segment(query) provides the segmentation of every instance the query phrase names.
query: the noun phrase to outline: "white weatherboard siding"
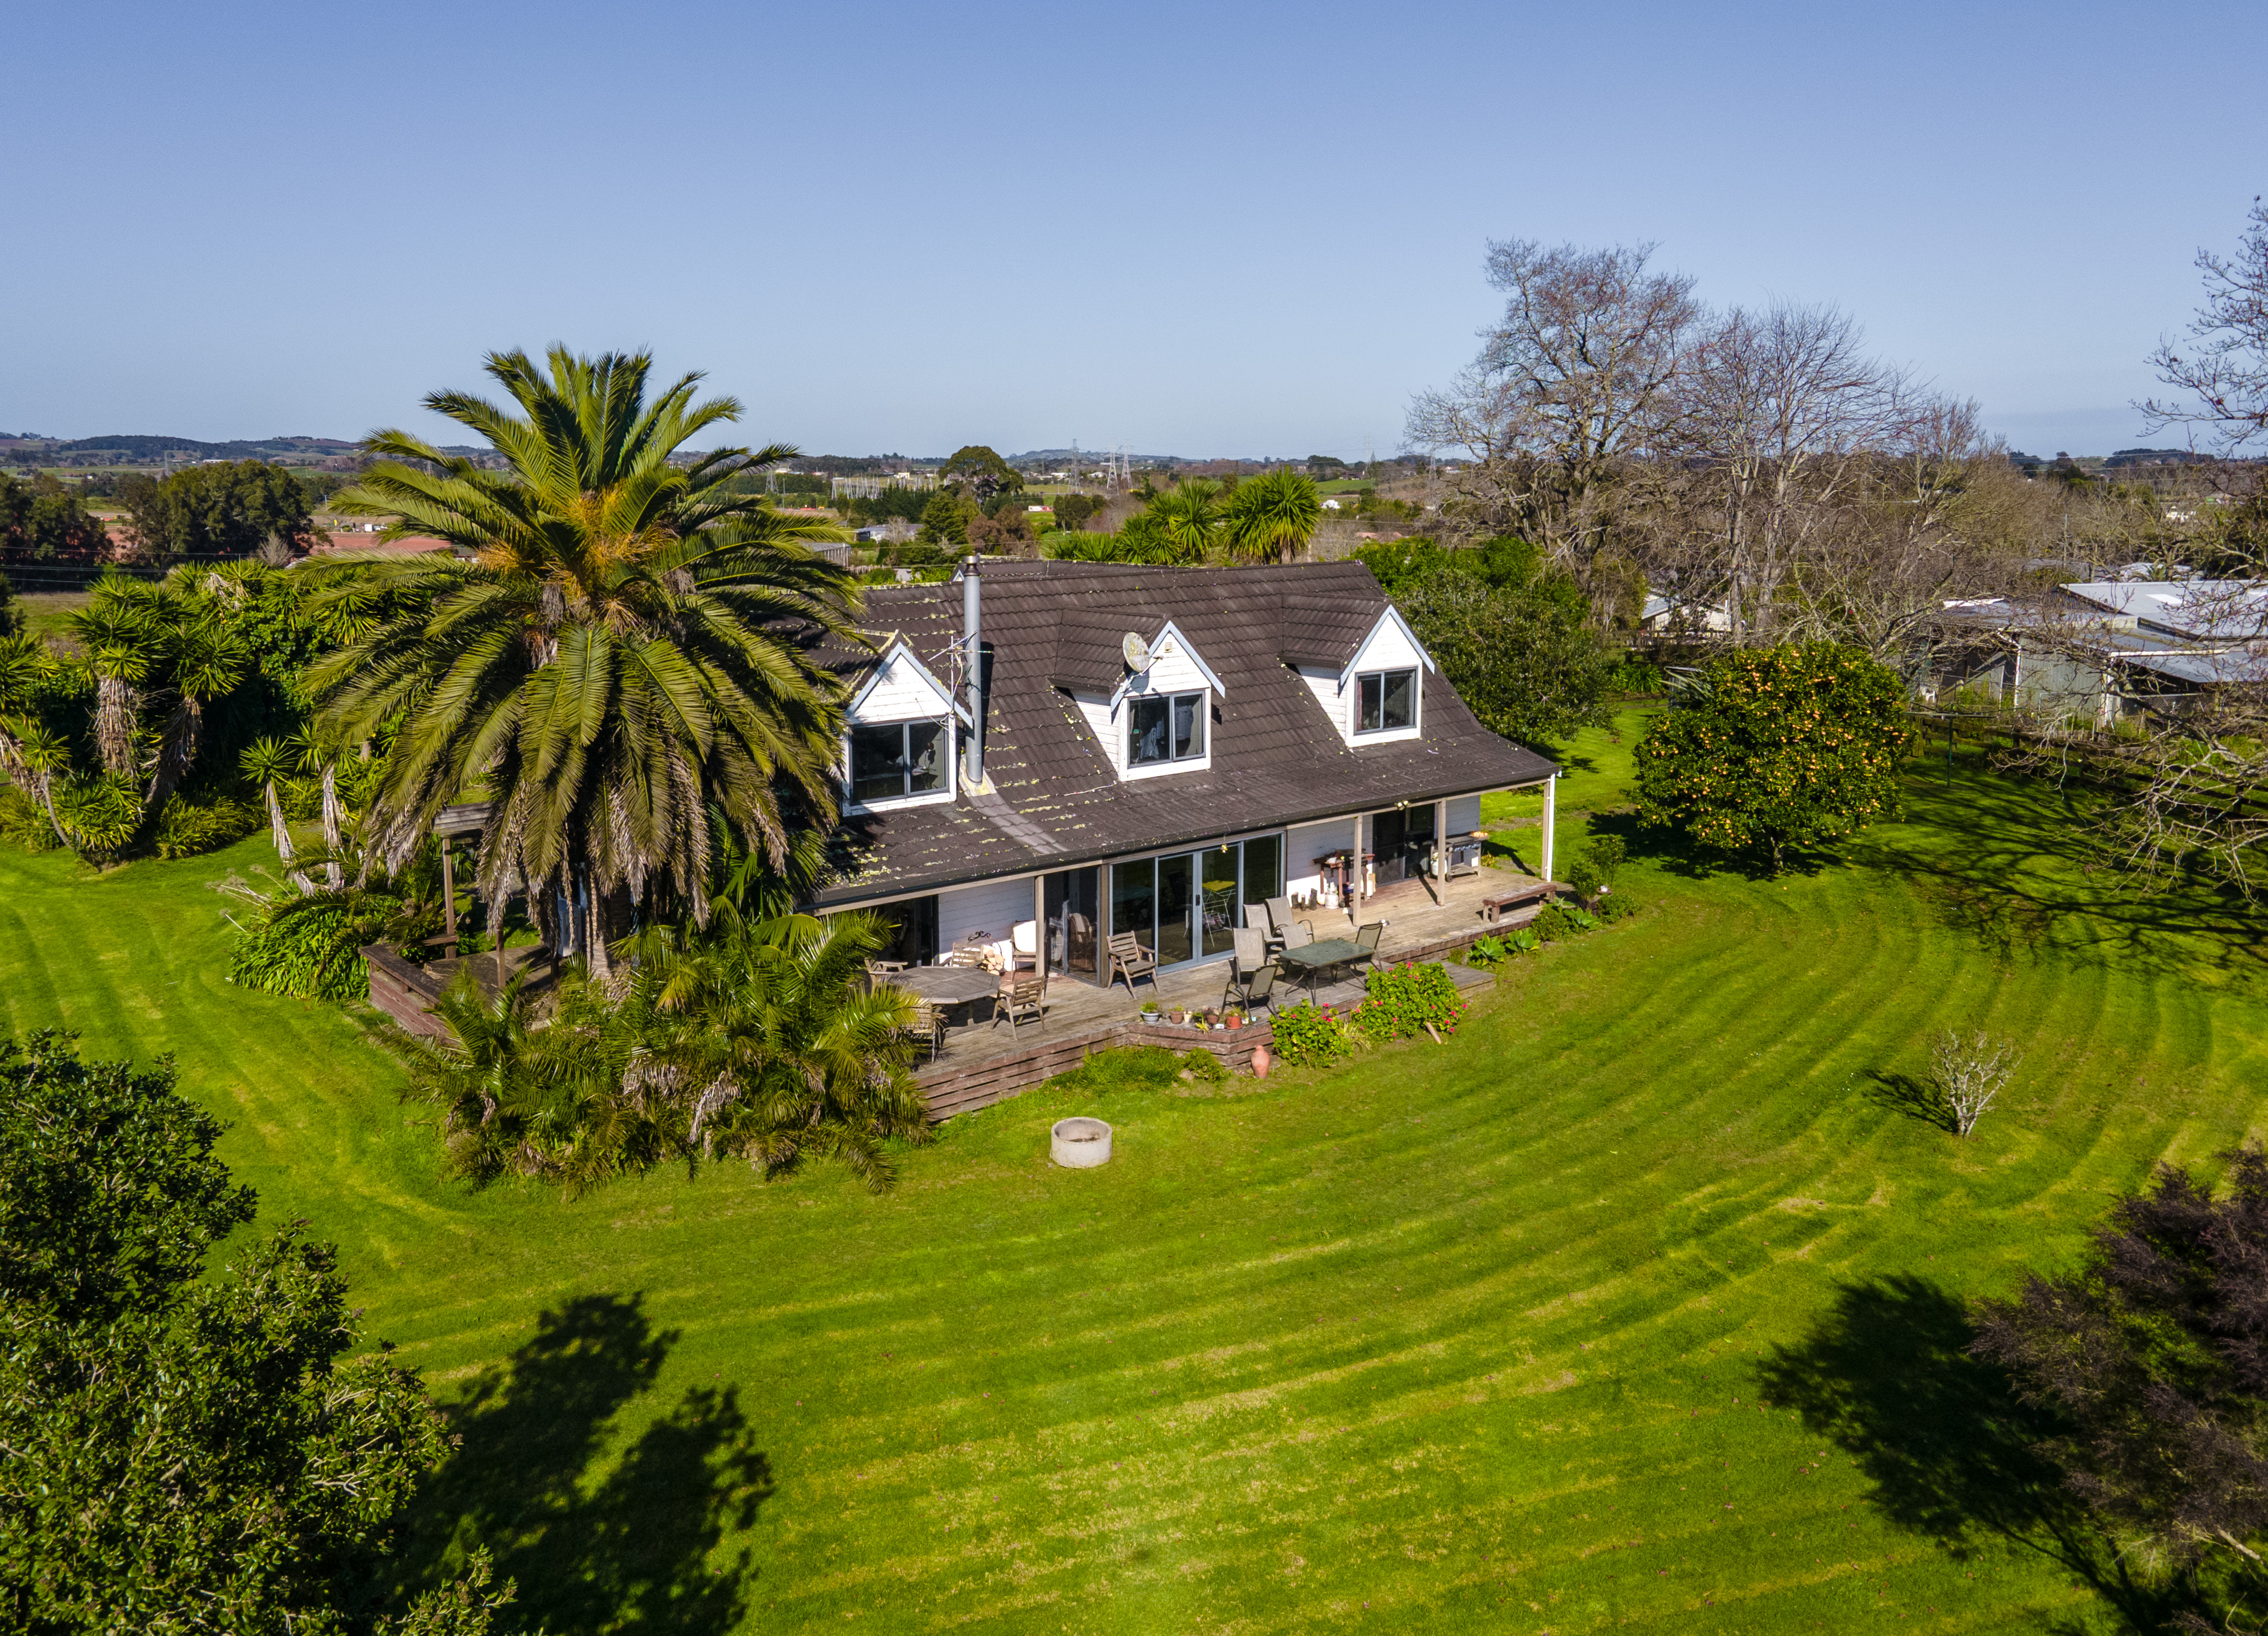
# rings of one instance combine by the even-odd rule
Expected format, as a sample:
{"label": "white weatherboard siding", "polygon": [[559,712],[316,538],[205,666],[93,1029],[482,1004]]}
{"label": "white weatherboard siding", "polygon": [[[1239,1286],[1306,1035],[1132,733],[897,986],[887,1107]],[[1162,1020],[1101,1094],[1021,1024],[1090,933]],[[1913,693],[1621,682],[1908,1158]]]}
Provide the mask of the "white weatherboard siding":
{"label": "white weatherboard siding", "polygon": [[1030,878],[944,890],[939,894],[938,932],[940,954],[962,940],[982,932],[988,942],[1003,945],[1009,941],[1014,925],[1034,917],[1034,892]]}
{"label": "white weatherboard siding", "polygon": [[889,654],[859,698],[849,719],[858,725],[876,725],[917,720],[943,719],[952,713],[952,702],[902,643]]}
{"label": "white weatherboard siding", "polygon": [[1447,834],[1453,836],[1469,833],[1479,826],[1482,798],[1477,795],[1452,798],[1447,804]]}
{"label": "white weatherboard siding", "polygon": [[1296,672],[1310,691],[1327,720],[1333,724],[1343,741],[1351,741],[1351,687],[1343,690],[1336,673],[1322,668],[1302,667]]}
{"label": "white weatherboard siding", "polygon": [[1311,894],[1319,890],[1323,881],[1313,860],[1316,858],[1351,849],[1354,844],[1356,820],[1351,816],[1293,828],[1287,832],[1285,865],[1287,894]]}
{"label": "white weatherboard siding", "polygon": [[1138,678],[1132,691],[1145,693],[1166,693],[1184,692],[1210,686],[1204,672],[1200,670],[1181,642],[1178,632],[1168,633],[1153,652],[1151,668]]}
{"label": "white weatherboard siding", "polygon": [[1399,621],[1390,616],[1382,617],[1365,641],[1350,669],[1358,671],[1424,666],[1425,658],[1409,637]]}
{"label": "white weatherboard siding", "polygon": [[1114,770],[1123,775],[1124,770],[1124,729],[1122,719],[1114,713],[1108,698],[1076,693],[1073,700],[1088,727],[1094,734]]}

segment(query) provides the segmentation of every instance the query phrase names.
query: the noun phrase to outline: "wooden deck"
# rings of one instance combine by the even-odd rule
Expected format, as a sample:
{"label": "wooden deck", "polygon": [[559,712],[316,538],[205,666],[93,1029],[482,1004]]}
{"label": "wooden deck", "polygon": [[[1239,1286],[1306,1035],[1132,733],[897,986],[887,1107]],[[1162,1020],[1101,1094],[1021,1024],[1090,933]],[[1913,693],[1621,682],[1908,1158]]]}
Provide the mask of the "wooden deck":
{"label": "wooden deck", "polygon": [[[369,973],[371,1003],[411,1033],[428,1039],[447,1039],[451,1031],[430,1009],[460,969],[469,964],[480,991],[492,999],[499,988],[493,954],[445,957],[421,966],[406,960],[384,946],[369,946],[361,950]],[[549,988],[557,975],[549,948],[530,946],[505,949],[503,968],[507,977],[531,965],[534,967],[525,987],[532,992]]]}
{"label": "wooden deck", "polygon": [[[1234,1071],[1248,1071],[1254,1049],[1273,1038],[1265,1022],[1228,1031],[1144,1023],[1140,1006],[1154,999],[1160,1008],[1219,1006],[1228,974],[1228,962],[1224,961],[1166,972],[1130,990],[1123,982],[1108,990],[1058,976],[1049,981],[1044,1020],[1013,1029],[1005,1021],[993,1024],[990,1000],[954,1011],[971,1019],[949,1028],[937,1058],[916,1070],[933,1120],[991,1105],[1078,1065],[1089,1052],[1122,1045],[1163,1044],[1176,1050],[1211,1049]],[[1533,918],[1539,905],[1512,911],[1495,925],[1481,919],[1481,902],[1528,878],[1485,869],[1449,882],[1439,903],[1425,883],[1403,882],[1366,901],[1358,919],[1341,911],[1313,914],[1316,938],[1351,936],[1358,925],[1385,919],[1379,955],[1385,962],[1436,958]],[[1358,975],[1317,987],[1315,999],[1329,1009],[1350,1010],[1366,992]],[[1307,991],[1279,980],[1277,994],[1285,1006],[1304,1002]],[[1462,980],[1485,981],[1479,975],[1451,968]]]}
{"label": "wooden deck", "polygon": [[[987,1107],[1077,1066],[1090,1052],[1122,1045],[1163,1044],[1177,1050],[1209,1049],[1235,1072],[1248,1072],[1254,1050],[1272,1040],[1272,1027],[1261,1021],[1232,1030],[1144,1022],[1140,1007],[1153,999],[1162,1012],[1219,1006],[1229,968],[1224,960],[1160,974],[1129,989],[1123,982],[1108,989],[1059,976],[1050,982],[1043,1020],[1015,1028],[992,1021],[990,999],[954,1011],[964,1021],[949,1028],[936,1059],[918,1065],[916,1074],[933,1121]],[[1317,940],[1351,936],[1359,925],[1385,920],[1378,956],[1386,962],[1435,959],[1535,917],[1537,904],[1510,911],[1496,925],[1483,919],[1481,903],[1530,878],[1502,871],[1484,870],[1448,882],[1438,897],[1428,882],[1403,881],[1365,902],[1358,914],[1328,910],[1309,915]],[[496,991],[494,956],[453,957],[418,966],[376,946],[363,950],[370,973],[372,1004],[416,1035],[446,1038],[448,1029],[429,1009],[460,968],[468,964],[484,994]],[[1316,986],[1314,1000],[1329,1010],[1350,1011],[1366,991],[1359,973]],[[506,972],[549,958],[548,950],[528,947],[505,951]],[[1279,978],[1278,1000],[1286,1007],[1305,1001],[1309,991]],[[1452,966],[1461,986],[1486,983],[1485,975]],[[547,988],[556,974],[541,964],[530,978],[531,988]]]}

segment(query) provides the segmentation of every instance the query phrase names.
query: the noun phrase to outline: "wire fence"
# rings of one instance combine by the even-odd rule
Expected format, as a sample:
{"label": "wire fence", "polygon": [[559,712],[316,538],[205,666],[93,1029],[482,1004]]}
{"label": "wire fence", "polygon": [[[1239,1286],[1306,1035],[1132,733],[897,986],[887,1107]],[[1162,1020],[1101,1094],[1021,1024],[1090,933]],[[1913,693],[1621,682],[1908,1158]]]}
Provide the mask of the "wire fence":
{"label": "wire fence", "polygon": [[147,582],[162,581],[175,567],[225,564],[247,560],[243,555],[195,553],[180,555],[162,564],[118,562],[99,563],[63,563],[31,560],[0,561],[0,572],[18,594],[85,593],[107,574]]}

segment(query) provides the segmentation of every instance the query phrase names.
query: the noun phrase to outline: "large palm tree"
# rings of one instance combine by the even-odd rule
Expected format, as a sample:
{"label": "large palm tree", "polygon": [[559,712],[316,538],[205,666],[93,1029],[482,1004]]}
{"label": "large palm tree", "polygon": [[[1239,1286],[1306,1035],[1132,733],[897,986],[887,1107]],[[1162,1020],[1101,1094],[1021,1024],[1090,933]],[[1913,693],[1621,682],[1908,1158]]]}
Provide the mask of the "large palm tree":
{"label": "large palm tree", "polygon": [[347,743],[393,735],[365,818],[365,842],[380,862],[396,867],[421,844],[442,806],[479,793],[495,804],[477,868],[492,902],[524,886],[545,932],[606,970],[605,932],[639,903],[705,915],[703,878],[714,848],[711,813],[747,844],[784,859],[795,825],[832,822],[841,688],[797,637],[818,630],[848,636],[856,578],[810,549],[841,532],[775,512],[743,477],[792,456],[787,446],[680,453],[690,438],[740,412],[732,398],[694,401],[698,375],[685,376],[648,402],[646,354],[579,357],[555,346],[541,367],[520,351],[490,355],[486,366],[519,412],[462,392],[435,393],[425,407],[470,429],[504,459],[501,471],[393,430],[368,440],[377,462],[334,509],[393,519],[387,534],[438,535],[458,549],[362,568],[329,593],[342,608],[401,606],[313,667],[327,734]]}

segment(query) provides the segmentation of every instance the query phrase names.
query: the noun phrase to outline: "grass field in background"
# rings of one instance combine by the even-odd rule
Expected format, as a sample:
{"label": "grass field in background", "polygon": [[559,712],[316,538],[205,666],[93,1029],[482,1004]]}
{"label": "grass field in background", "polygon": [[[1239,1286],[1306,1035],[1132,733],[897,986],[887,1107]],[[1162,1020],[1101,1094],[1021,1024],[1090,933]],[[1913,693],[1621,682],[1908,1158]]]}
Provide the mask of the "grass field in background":
{"label": "grass field in background", "polygon": [[[735,1169],[657,1176],[572,1202],[532,1189],[470,1195],[436,1178],[432,1145],[394,1099],[401,1073],[349,1014],[223,985],[222,901],[204,883],[267,857],[259,836],[221,856],[85,879],[67,859],[0,852],[0,1025],[77,1027],[93,1055],[174,1053],[185,1088],[234,1123],[224,1149],[275,1220],[304,1214],[339,1245],[369,1324],[459,1405],[466,1448],[429,1499],[419,1556],[486,1542],[552,1629],[803,1630],[850,1619],[895,1631],[1673,1630],[1689,1632],[2110,1630],[2153,1608],[2101,1561],[2058,1544],[2072,1518],[2030,1460],[2001,1385],[1965,1357],[1962,1302],[2070,1256],[2111,1198],[2162,1159],[2198,1163],[2257,1129],[2263,1030],[2255,929],[2219,902],[2133,893],[2085,866],[2083,812],[1965,762],[1916,778],[1909,822],[1870,835],[1848,862],[1758,881],[1631,838],[1624,890],[1645,912],[1514,965],[1455,1037],[1209,1094],[1047,1088],[954,1124],[877,1199],[829,1169],[768,1186]],[[2024,1053],[2014,1087],[1966,1143],[1920,1116],[1910,1090],[1933,1028],[1958,1023],[2008,1033]],[[1636,722],[1569,748],[1561,845],[1615,817]],[[1116,1157],[1093,1173],[1049,1168],[1047,1125],[1074,1109],[1113,1121]]]}
{"label": "grass field in background", "polygon": [[55,644],[70,645],[70,619],[90,604],[91,596],[85,593],[19,593],[16,600],[23,614],[26,630]]}

